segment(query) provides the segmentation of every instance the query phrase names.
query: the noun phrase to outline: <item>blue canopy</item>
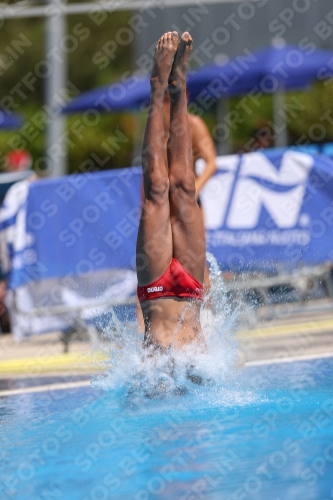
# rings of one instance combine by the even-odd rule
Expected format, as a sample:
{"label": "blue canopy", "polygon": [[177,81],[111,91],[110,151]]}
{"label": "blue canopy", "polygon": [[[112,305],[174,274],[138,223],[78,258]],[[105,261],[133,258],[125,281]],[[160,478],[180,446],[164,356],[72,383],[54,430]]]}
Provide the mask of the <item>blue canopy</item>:
{"label": "blue canopy", "polygon": [[[319,49],[312,50],[304,49],[291,45],[278,46],[274,45],[254,52],[238,56],[223,66],[217,63],[212,63],[188,74],[187,85],[190,96],[190,101],[194,101],[204,89],[213,97],[217,98],[245,94],[257,86],[264,93],[274,92],[278,89],[304,89],[316,78],[323,79],[333,75],[332,65],[333,59],[333,52]],[[64,113],[81,112],[90,109],[95,109],[108,112],[140,107],[149,102],[150,88],[148,75],[133,75],[127,79],[83,93],[63,109]]]}
{"label": "blue canopy", "polygon": [[3,111],[0,111],[0,129],[13,129],[18,128],[22,125],[23,121],[22,117],[18,115],[14,114],[9,115],[9,114]]}
{"label": "blue canopy", "polygon": [[318,49],[301,49],[295,45],[273,45],[253,52],[243,53],[224,65],[213,63],[201,68],[195,73],[189,76],[189,87],[205,89],[216,98],[244,94],[257,87],[264,93],[269,93],[277,90],[304,89],[315,79],[324,79],[333,76],[332,64],[333,60],[333,51]]}
{"label": "blue canopy", "polygon": [[64,113],[81,112],[90,109],[95,109],[108,112],[138,107],[144,104],[145,101],[149,102],[150,88],[149,77],[145,75],[139,76],[135,74],[124,80],[106,86],[100,87],[84,93],[71,101],[72,102],[63,109]]}

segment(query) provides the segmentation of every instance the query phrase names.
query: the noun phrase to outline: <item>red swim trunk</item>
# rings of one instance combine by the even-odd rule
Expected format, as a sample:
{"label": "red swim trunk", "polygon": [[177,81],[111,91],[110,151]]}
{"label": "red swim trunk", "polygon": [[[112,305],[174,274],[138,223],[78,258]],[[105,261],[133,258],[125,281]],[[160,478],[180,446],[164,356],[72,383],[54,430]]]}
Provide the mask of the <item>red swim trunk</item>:
{"label": "red swim trunk", "polygon": [[140,303],[145,301],[163,297],[180,297],[182,298],[187,297],[202,300],[203,296],[203,285],[190,275],[175,258],[173,258],[169,266],[165,272],[160,278],[148,285],[137,287],[137,294]]}

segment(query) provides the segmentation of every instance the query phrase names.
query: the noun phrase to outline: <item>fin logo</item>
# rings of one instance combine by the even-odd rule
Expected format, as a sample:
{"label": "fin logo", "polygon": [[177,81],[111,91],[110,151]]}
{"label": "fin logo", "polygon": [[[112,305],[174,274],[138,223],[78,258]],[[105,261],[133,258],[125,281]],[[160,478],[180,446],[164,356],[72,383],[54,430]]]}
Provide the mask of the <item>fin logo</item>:
{"label": "fin logo", "polygon": [[276,168],[263,153],[250,153],[242,156],[234,155],[218,158],[218,169],[222,171],[208,181],[204,189],[203,196],[207,229],[213,230],[218,229],[242,230],[253,229],[258,226],[263,207],[267,211],[277,228],[282,229],[294,228],[298,222],[302,206],[309,173],[315,160],[309,155],[293,151],[288,151],[281,157],[280,169]]}

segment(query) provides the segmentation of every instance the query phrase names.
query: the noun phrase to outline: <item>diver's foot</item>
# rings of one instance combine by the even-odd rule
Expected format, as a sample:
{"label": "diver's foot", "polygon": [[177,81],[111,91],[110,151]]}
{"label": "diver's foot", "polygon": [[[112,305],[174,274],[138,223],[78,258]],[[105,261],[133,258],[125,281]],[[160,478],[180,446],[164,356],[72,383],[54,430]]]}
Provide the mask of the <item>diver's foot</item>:
{"label": "diver's foot", "polygon": [[188,32],[184,32],[181,37],[175,57],[173,63],[171,71],[169,78],[169,92],[171,93],[179,90],[186,85],[186,75],[188,66],[189,58],[191,54],[192,50],[192,45],[193,41],[191,36]]}
{"label": "diver's foot", "polygon": [[151,84],[153,88],[157,87],[161,89],[166,90],[168,86],[168,80],[178,46],[178,34],[175,30],[174,32],[166,32],[159,40],[156,46],[155,52],[153,60],[153,67],[151,77]]}

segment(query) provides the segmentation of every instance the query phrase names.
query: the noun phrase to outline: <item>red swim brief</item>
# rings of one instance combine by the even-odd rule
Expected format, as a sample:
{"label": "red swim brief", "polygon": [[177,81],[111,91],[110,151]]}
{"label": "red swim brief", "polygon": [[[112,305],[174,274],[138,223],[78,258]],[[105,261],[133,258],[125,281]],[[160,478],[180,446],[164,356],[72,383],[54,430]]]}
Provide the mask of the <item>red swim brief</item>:
{"label": "red swim brief", "polygon": [[163,297],[180,297],[182,298],[187,297],[202,300],[203,296],[203,285],[190,275],[175,258],[173,258],[169,266],[165,272],[160,278],[148,285],[137,287],[137,294],[140,303],[145,301]]}

